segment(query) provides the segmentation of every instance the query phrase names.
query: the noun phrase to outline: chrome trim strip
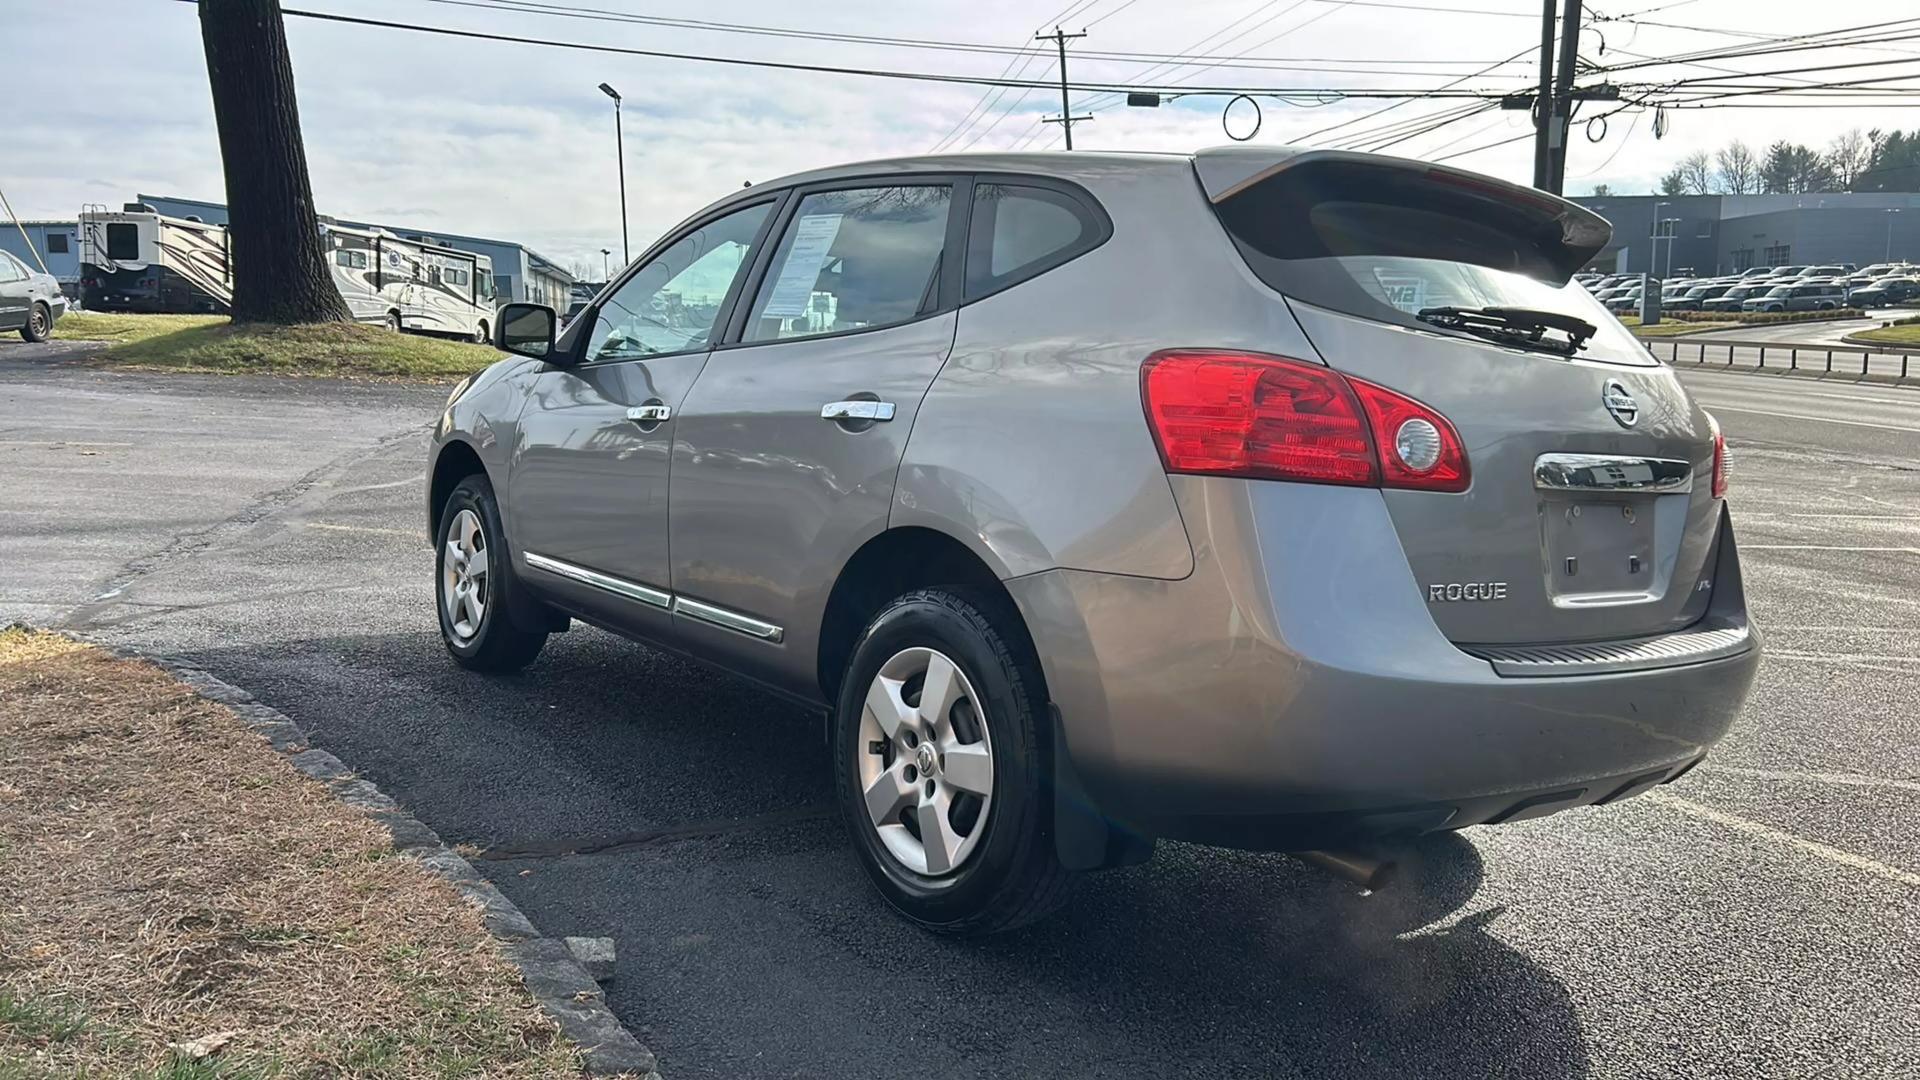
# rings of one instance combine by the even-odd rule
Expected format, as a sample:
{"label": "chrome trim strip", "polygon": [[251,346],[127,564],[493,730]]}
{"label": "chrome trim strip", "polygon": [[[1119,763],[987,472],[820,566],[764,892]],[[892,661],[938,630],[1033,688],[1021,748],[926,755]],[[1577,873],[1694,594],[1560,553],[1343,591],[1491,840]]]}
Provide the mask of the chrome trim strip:
{"label": "chrome trim strip", "polygon": [[871,400],[846,400],[827,403],[821,407],[821,419],[836,420],[865,420],[879,422],[887,422],[894,419],[896,408],[893,402]]}
{"label": "chrome trim strip", "polygon": [[674,613],[738,632],[772,643],[781,643],[785,633],[781,627],[727,609],[681,596],[673,598],[673,609]]}
{"label": "chrome trim strip", "polygon": [[1461,645],[1462,651],[1489,662],[1497,674],[1506,677],[1538,677],[1605,674],[1680,666],[1722,659],[1743,654],[1752,647],[1752,634],[1746,625],[1682,631],[1661,636],[1612,642],[1560,645]]}
{"label": "chrome trim strip", "polygon": [[1635,456],[1574,453],[1549,453],[1537,456],[1534,468],[1534,485],[1539,490],[1680,493],[1692,492],[1693,468],[1689,461]]}
{"label": "chrome trim strip", "polygon": [[668,592],[653,587],[619,578],[533,552],[527,552],[524,557],[529,567],[559,576],[665,610],[671,608],[672,598]]}

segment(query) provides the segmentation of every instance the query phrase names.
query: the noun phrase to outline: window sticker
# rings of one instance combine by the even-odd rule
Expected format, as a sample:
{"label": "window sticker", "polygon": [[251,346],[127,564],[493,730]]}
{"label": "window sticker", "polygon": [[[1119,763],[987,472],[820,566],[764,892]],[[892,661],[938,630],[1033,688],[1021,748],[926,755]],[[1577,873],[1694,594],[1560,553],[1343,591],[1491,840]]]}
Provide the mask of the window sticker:
{"label": "window sticker", "polygon": [[1376,268],[1373,272],[1385,300],[1394,307],[1409,314],[1416,314],[1428,305],[1426,298],[1428,282],[1424,276],[1401,273],[1392,273]]}
{"label": "window sticker", "polygon": [[803,215],[795,225],[793,242],[762,315],[775,318],[793,318],[805,314],[813,291],[845,215],[834,213]]}

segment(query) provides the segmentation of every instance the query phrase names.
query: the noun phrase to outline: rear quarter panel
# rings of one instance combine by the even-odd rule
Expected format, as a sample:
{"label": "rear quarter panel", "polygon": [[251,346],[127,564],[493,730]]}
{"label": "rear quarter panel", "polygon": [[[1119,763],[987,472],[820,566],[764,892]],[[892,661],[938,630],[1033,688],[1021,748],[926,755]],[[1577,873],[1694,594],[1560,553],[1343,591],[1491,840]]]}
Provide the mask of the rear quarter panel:
{"label": "rear quarter panel", "polygon": [[921,406],[901,469],[889,524],[933,527],[968,544],[1004,579],[1059,567],[1175,580],[1191,574],[1194,556],[1141,406],[1141,362],[1155,350],[1177,347],[1241,348],[1301,357],[1315,355],[1290,312],[1253,279],[1206,203],[1188,160],[1170,157],[1164,166],[1085,170],[1074,176],[1112,217],[1113,235],[1105,244],[1062,266],[961,308],[953,353]]}

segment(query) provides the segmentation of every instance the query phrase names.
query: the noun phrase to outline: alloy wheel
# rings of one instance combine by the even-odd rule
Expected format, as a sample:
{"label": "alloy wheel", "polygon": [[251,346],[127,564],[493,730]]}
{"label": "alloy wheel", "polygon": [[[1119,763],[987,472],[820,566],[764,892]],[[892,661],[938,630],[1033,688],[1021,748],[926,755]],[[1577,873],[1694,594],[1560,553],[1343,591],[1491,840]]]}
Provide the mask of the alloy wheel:
{"label": "alloy wheel", "polygon": [[441,601],[448,625],[456,638],[463,642],[471,639],[480,631],[489,598],[489,557],[484,530],[479,516],[472,510],[463,508],[456,515],[447,534],[441,572]]}
{"label": "alloy wheel", "polygon": [[918,647],[902,650],[881,666],[869,686],[863,706],[855,766],[867,814],[886,850],[897,863],[916,874],[937,877],[957,871],[979,847],[991,811],[994,773],[988,718],[968,677],[952,659],[933,649]]}

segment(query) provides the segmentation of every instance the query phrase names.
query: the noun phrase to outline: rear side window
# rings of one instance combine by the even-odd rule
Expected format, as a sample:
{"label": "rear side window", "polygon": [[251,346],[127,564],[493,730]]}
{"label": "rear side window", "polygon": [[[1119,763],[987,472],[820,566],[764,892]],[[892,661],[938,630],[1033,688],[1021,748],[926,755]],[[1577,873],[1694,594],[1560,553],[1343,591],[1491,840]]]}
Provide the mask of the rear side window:
{"label": "rear side window", "polygon": [[804,197],[789,220],[762,281],[741,339],[746,342],[768,342],[881,327],[909,321],[936,306],[952,193],[949,185],[907,185],[819,192]]}
{"label": "rear side window", "polygon": [[1104,238],[1105,224],[1078,199],[1058,190],[1025,184],[983,183],[975,185],[967,255],[965,293],[971,300],[1053,268],[1098,244]]}
{"label": "rear side window", "polygon": [[138,227],[132,223],[110,223],[106,226],[108,257],[115,260],[137,261],[139,256]]}

